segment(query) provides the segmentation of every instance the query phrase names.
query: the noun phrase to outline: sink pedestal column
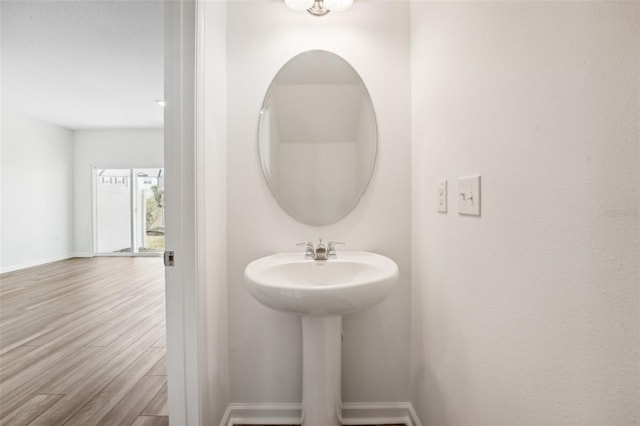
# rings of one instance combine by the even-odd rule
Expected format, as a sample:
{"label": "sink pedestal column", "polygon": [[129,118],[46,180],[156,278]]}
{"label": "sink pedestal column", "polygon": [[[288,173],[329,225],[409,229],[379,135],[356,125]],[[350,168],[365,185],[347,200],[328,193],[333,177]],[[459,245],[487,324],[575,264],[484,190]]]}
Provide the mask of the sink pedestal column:
{"label": "sink pedestal column", "polygon": [[302,400],[303,418],[302,426],[340,426],[338,415],[341,405],[341,370],[342,316],[302,316],[303,336],[303,396]]}

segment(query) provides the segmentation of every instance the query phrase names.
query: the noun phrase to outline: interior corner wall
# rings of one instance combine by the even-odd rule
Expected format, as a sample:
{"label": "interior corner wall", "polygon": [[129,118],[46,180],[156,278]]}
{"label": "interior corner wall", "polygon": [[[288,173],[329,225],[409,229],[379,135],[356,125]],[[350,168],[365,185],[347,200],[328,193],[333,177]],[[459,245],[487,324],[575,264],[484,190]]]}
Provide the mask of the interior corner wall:
{"label": "interior corner wall", "polygon": [[[639,279],[640,117],[640,2],[411,2],[413,242],[412,247],[412,388],[414,405],[424,425],[529,425],[533,424],[630,425],[640,420],[640,332]],[[482,217],[459,216],[457,212],[457,177],[481,174]],[[436,182],[448,178],[449,213],[436,213]]]}
{"label": "interior corner wall", "polygon": [[71,257],[73,249],[72,205],[72,131],[36,119],[20,113],[3,108],[1,114],[1,215],[0,272],[6,272]]}
{"label": "interior corner wall", "polygon": [[108,130],[77,130],[73,132],[73,196],[74,240],[75,256],[93,256],[93,231],[92,226],[93,220],[92,167],[130,168],[160,168],[164,166],[163,129],[110,129]]}
{"label": "interior corner wall", "polygon": [[[348,13],[332,13],[321,18],[290,10],[280,2],[245,1],[228,3],[228,129],[228,232],[229,362],[231,401],[241,403],[295,403],[301,401],[302,361],[301,318],[262,306],[247,292],[243,279],[244,267],[254,259],[274,253],[302,251],[295,243],[318,239],[346,241],[345,250],[366,250],[386,255],[398,263],[400,271],[398,286],[392,295],[380,304],[344,318],[343,369],[343,401],[348,402],[389,402],[409,400],[410,294],[410,189],[409,6],[407,2],[389,1],[357,1]],[[331,226],[315,227],[302,224],[287,215],[271,194],[261,170],[257,143],[259,111],[270,83],[280,68],[295,55],[310,49],[323,49],[336,53],[348,61],[361,76],[371,95],[377,117],[378,135],[378,152],[372,180],[360,203],[346,218]]]}

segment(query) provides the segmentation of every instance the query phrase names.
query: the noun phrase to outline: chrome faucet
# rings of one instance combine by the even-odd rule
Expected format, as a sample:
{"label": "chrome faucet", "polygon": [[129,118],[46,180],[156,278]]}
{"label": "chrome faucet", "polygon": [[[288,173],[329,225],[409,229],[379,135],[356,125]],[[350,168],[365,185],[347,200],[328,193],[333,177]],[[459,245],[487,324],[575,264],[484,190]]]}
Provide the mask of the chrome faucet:
{"label": "chrome faucet", "polygon": [[336,244],[346,244],[342,242],[330,242],[325,246],[320,238],[318,244],[315,248],[313,242],[298,243],[297,245],[301,246],[305,246],[305,259],[312,259],[318,261],[323,261],[327,260],[331,258],[337,258],[335,247]]}
{"label": "chrome faucet", "polygon": [[324,244],[322,243],[322,239],[319,239],[319,242],[315,250],[315,255],[314,260],[320,261],[323,260],[327,260],[327,250]]}

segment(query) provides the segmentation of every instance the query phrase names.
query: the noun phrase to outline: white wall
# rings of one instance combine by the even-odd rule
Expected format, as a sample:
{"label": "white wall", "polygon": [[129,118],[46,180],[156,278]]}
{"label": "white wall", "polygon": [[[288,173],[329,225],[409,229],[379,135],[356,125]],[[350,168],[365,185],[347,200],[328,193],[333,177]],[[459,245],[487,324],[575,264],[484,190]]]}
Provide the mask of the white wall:
{"label": "white wall", "polygon": [[120,167],[160,168],[164,166],[163,135],[163,129],[124,129],[122,130],[79,130],[74,132],[73,141],[73,177],[74,181],[73,196],[74,239],[75,255],[80,256],[91,256],[93,252],[93,237],[92,222],[93,212],[92,189],[92,170],[93,166],[111,167],[115,168]]}
{"label": "white wall", "polygon": [[[228,272],[229,294],[229,354],[231,402],[299,402],[301,398],[302,343],[300,318],[263,307],[248,294],[243,281],[243,270],[249,262],[259,257],[279,252],[302,251],[295,243],[322,237],[349,243],[343,250],[366,250],[383,254],[395,260],[401,269],[398,289],[384,303],[344,318],[343,373],[343,400],[348,401],[405,401],[409,400],[410,266],[410,192],[409,7],[406,2],[356,2],[348,14],[333,13],[321,18],[289,10],[280,2],[247,2],[228,3]],[[263,177],[257,150],[258,118],[263,99],[271,81],[282,65],[297,54],[310,49],[329,50],[343,57],[359,72],[370,92],[378,119],[379,151],[371,185],[356,209],[337,224],[322,228],[311,227],[295,221],[281,209],[271,194]]]}
{"label": "white wall", "polygon": [[[640,2],[416,2],[411,5],[412,46],[413,318],[412,384],[416,409],[425,425],[529,425],[533,424],[630,425],[640,420],[639,367],[639,273],[640,123]],[[482,174],[482,218],[458,216],[455,191],[457,176]],[[435,181],[449,178],[449,214],[436,214]]]}
{"label": "white wall", "polygon": [[204,138],[204,145],[198,154],[198,158],[204,158],[204,189],[206,220],[205,236],[206,282],[206,305],[204,309],[206,317],[206,353],[205,358],[207,379],[203,397],[201,424],[218,424],[223,415],[229,401],[227,271],[227,116],[227,59],[226,40],[227,9],[226,2],[214,1],[200,2],[202,17],[200,24],[200,41],[198,53],[202,66],[202,74],[198,76],[197,94],[205,119],[199,121],[198,133]]}
{"label": "white wall", "polygon": [[72,131],[2,108],[1,159],[1,241],[0,270],[4,272],[71,257],[73,250],[72,207]]}

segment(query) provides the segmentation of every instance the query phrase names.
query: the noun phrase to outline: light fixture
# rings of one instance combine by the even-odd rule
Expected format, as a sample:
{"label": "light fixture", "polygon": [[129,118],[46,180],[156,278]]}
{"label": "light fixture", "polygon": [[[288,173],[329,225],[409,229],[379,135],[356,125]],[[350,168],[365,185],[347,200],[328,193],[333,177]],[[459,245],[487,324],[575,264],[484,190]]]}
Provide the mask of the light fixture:
{"label": "light fixture", "polygon": [[285,0],[286,6],[297,11],[307,11],[313,15],[318,16],[322,16],[332,11],[340,12],[345,10],[352,6],[354,0]]}
{"label": "light fixture", "polygon": [[163,107],[167,104],[166,103],[164,100],[158,99],[154,101],[160,106]]}

